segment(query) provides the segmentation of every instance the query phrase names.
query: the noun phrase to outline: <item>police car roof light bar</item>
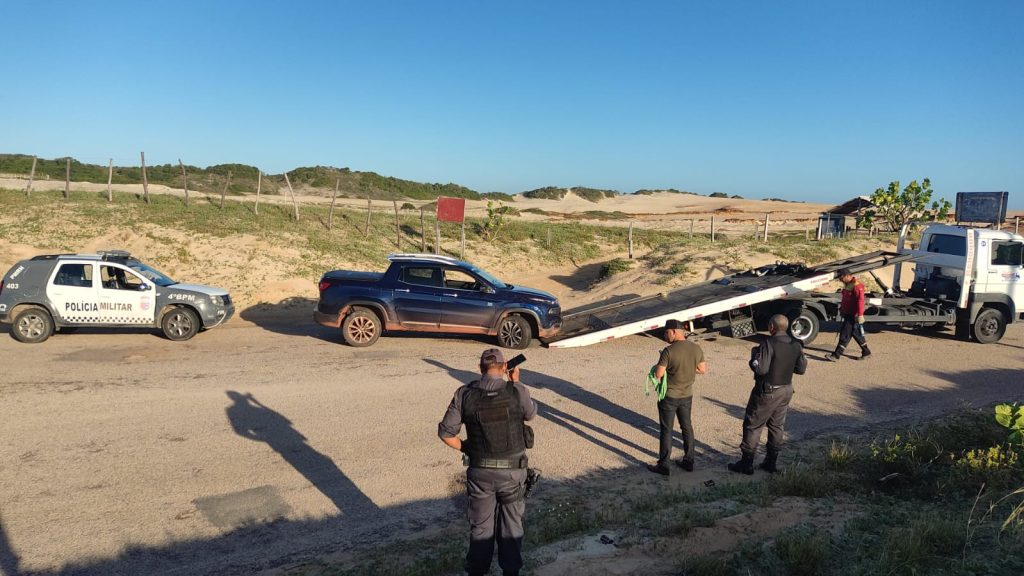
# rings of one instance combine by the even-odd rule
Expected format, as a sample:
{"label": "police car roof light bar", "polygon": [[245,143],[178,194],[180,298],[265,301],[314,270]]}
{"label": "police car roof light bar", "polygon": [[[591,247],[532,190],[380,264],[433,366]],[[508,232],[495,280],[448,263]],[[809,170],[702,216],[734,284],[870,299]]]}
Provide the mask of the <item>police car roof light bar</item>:
{"label": "police car roof light bar", "polygon": [[126,250],[101,250],[96,252],[100,256],[105,260],[120,259],[127,259],[131,258],[130,252]]}

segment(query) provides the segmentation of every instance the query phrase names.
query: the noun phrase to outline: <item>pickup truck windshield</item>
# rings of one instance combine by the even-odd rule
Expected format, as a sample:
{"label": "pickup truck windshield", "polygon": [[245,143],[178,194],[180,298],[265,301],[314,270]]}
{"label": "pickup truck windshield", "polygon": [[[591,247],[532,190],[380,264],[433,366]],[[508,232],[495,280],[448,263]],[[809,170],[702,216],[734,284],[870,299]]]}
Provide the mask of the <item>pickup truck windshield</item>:
{"label": "pickup truck windshield", "polygon": [[165,287],[177,284],[177,282],[160,272],[140,262],[128,262],[127,265],[132,269],[138,272],[147,279],[162,287]]}
{"label": "pickup truck windshield", "polygon": [[496,289],[503,289],[508,287],[507,285],[487,272],[471,264],[467,266],[476,274],[481,277]]}

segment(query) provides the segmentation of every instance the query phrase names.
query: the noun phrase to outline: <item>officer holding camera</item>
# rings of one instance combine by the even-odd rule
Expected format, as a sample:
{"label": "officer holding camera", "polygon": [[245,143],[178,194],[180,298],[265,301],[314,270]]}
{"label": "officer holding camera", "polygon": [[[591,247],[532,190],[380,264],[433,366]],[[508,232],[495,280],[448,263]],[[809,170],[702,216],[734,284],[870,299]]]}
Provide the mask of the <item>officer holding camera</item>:
{"label": "officer holding camera", "polygon": [[[493,348],[484,351],[480,358],[481,378],[459,388],[455,393],[438,427],[438,435],[444,443],[464,453],[464,461],[468,461],[467,486],[469,500],[468,515],[471,529],[469,549],[465,561],[465,570],[471,576],[489,573],[496,539],[498,547],[499,564],[505,576],[518,575],[522,565],[523,518],[527,488],[527,458],[525,452],[533,443],[532,431],[525,423],[536,415],[537,407],[526,388],[520,383],[518,366],[509,367],[501,350]],[[464,423],[467,430],[467,439],[461,440],[458,436]]]}
{"label": "officer holding camera", "polygon": [[769,328],[770,336],[752,350],[749,365],[754,374],[755,383],[749,398],[743,422],[743,437],[741,445],[741,460],[727,465],[730,471],[750,475],[754,473],[753,463],[763,428],[768,426],[768,436],[766,457],[759,467],[770,473],[778,472],[777,459],[783,444],[785,420],[793,393],[792,379],[794,374],[804,375],[807,365],[802,343],[787,334],[789,319],[781,314],[776,314],[770,319]]}

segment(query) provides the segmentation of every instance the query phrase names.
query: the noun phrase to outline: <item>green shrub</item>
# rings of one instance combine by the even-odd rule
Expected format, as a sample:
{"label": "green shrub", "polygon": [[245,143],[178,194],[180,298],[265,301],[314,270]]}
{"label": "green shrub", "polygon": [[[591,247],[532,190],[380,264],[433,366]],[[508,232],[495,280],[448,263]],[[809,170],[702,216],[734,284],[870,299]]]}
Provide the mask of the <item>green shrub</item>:
{"label": "green shrub", "polygon": [[600,269],[599,278],[601,280],[607,279],[616,274],[630,270],[632,267],[632,261],[619,258],[617,258],[603,264]]}

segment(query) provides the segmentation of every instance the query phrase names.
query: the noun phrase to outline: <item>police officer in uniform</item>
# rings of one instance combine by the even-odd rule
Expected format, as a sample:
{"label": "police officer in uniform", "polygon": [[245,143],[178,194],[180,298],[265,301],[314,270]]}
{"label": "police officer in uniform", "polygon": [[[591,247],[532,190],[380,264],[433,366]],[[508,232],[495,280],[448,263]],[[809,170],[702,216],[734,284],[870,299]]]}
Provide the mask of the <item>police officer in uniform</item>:
{"label": "police officer in uniform", "polygon": [[789,404],[793,394],[792,374],[804,374],[807,366],[802,343],[787,334],[789,320],[785,315],[777,314],[770,319],[769,329],[770,335],[753,350],[749,365],[755,376],[755,384],[749,398],[743,422],[743,437],[741,445],[742,460],[728,465],[728,470],[749,475],[754,473],[753,463],[763,428],[768,425],[768,436],[766,457],[758,467],[770,473],[778,472],[777,459],[783,444],[784,426]]}
{"label": "police officer in uniform", "polygon": [[[502,352],[494,348],[483,351],[480,360],[481,378],[458,388],[438,428],[438,435],[445,444],[464,453],[468,459],[467,486],[469,500],[470,544],[465,563],[466,572],[471,576],[487,574],[490,568],[495,541],[497,539],[499,564],[505,576],[518,575],[522,565],[523,516],[525,511],[525,484],[527,476],[526,448],[532,445],[532,436],[524,422],[536,416],[537,408],[528,391],[519,381],[518,366],[509,373]],[[467,430],[467,439],[461,440],[458,436],[464,423]],[[511,380],[506,381],[506,372]]]}

